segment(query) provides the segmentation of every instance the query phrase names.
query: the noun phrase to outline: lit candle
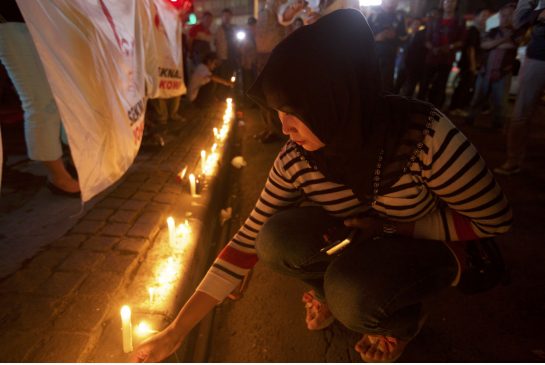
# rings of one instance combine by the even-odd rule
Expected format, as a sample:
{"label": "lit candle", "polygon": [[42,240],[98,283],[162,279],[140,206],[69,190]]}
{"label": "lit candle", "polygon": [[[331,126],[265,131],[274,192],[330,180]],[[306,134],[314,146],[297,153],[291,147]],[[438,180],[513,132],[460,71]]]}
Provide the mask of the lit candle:
{"label": "lit candle", "polygon": [[196,190],[196,179],[194,174],[190,174],[189,176],[190,188],[190,192],[192,197],[194,197],[197,195]]}
{"label": "lit candle", "polygon": [[131,311],[128,305],[124,305],[121,309],[122,331],[122,335],[123,349],[124,353],[128,353],[133,351],[132,336],[131,312]]}
{"label": "lit candle", "polygon": [[227,98],[226,101],[228,105],[231,105],[233,100],[232,98]]}
{"label": "lit candle", "polygon": [[167,223],[169,235],[169,241],[172,247],[173,246],[174,246],[176,242],[176,239],[175,222],[173,218],[174,217],[169,216],[167,219]]}
{"label": "lit candle", "polygon": [[200,152],[201,158],[201,170],[204,174],[206,170],[206,152],[205,150],[201,150],[201,154]]}
{"label": "lit candle", "polygon": [[231,82],[234,83],[236,79],[235,76],[232,76],[231,78]]}
{"label": "lit candle", "polygon": [[149,297],[149,302],[150,306],[154,306],[153,305],[155,294],[156,287],[150,287],[149,289],[148,287]]}
{"label": "lit candle", "polygon": [[178,176],[179,176],[180,180],[183,180],[185,177],[187,170],[188,167],[187,166],[183,166],[185,167],[180,172]]}

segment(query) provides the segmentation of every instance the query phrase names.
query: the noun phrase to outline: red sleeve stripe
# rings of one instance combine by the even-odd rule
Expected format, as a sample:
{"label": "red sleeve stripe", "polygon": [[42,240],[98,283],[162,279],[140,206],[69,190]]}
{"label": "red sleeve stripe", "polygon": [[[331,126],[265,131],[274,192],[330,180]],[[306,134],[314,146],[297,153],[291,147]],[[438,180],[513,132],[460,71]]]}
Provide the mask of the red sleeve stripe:
{"label": "red sleeve stripe", "polygon": [[460,214],[453,210],[451,212],[455,230],[459,240],[468,240],[479,239],[479,237],[472,228],[470,219]]}
{"label": "red sleeve stripe", "polygon": [[222,251],[219,256],[219,258],[228,262],[234,265],[244,269],[251,269],[256,263],[258,259],[256,254],[251,254],[242,252],[233,248],[227,245]]}

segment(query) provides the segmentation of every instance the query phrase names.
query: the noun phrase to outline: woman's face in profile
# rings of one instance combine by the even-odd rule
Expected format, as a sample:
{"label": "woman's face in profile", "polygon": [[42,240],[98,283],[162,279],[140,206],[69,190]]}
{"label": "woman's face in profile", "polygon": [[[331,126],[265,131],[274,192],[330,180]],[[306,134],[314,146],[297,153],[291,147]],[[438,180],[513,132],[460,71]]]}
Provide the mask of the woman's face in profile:
{"label": "woman's face in profile", "polygon": [[290,137],[290,139],[301,146],[308,151],[315,151],[325,146],[325,144],[309,129],[305,123],[295,116],[281,111],[277,111],[282,125],[282,132]]}

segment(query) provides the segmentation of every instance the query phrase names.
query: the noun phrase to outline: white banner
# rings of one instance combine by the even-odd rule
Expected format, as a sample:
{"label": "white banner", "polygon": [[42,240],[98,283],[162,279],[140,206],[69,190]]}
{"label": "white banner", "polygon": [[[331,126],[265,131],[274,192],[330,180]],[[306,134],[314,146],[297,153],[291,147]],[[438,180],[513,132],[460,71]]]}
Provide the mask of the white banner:
{"label": "white banner", "polygon": [[66,0],[32,1],[16,0],[28,26],[43,64],[67,134],[74,162],[78,172],[83,202],[87,201],[117,181],[131,165],[139,149],[143,131],[146,100],[145,89],[145,64],[142,9],[139,0]]}
{"label": "white banner", "polygon": [[168,98],[182,95],[186,93],[186,86],[183,79],[182,34],[182,23],[179,16],[179,10],[167,0],[145,0],[140,2],[145,16],[143,16],[145,45],[145,56],[147,76],[146,78],[147,96],[151,98]]}

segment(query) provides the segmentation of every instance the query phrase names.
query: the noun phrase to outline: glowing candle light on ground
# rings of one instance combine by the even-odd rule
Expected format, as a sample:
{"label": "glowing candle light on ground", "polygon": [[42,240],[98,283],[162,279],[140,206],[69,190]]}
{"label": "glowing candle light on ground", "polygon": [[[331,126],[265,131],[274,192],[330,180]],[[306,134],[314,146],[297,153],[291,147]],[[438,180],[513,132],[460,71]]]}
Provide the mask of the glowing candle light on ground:
{"label": "glowing candle light on ground", "polygon": [[128,305],[123,305],[120,312],[122,323],[122,337],[123,349],[124,353],[128,353],[133,351],[132,336],[131,310]]}
{"label": "glowing candle light on ground", "polygon": [[175,245],[176,241],[175,221],[174,221],[173,217],[169,216],[167,219],[167,223],[169,235],[169,241],[172,246]]}
{"label": "glowing candle light on ground", "polygon": [[136,335],[142,338],[147,337],[152,334],[159,332],[157,331],[152,329],[149,324],[144,321],[142,321],[136,326],[135,331]]}
{"label": "glowing candle light on ground", "polygon": [[196,188],[196,179],[194,174],[190,174],[189,176],[190,188],[190,192],[192,197],[194,197],[197,195]]}
{"label": "glowing candle light on ground", "polygon": [[178,175],[181,181],[182,180],[186,177],[185,176],[187,171],[187,167],[186,165]]}
{"label": "glowing candle light on ground", "polygon": [[206,152],[205,150],[201,150],[201,154],[200,152],[201,158],[201,171],[204,173],[206,166]]}
{"label": "glowing candle light on ground", "polygon": [[153,306],[154,301],[155,297],[155,293],[156,289],[155,287],[150,287],[149,289],[148,287],[149,298],[149,302],[150,306]]}

